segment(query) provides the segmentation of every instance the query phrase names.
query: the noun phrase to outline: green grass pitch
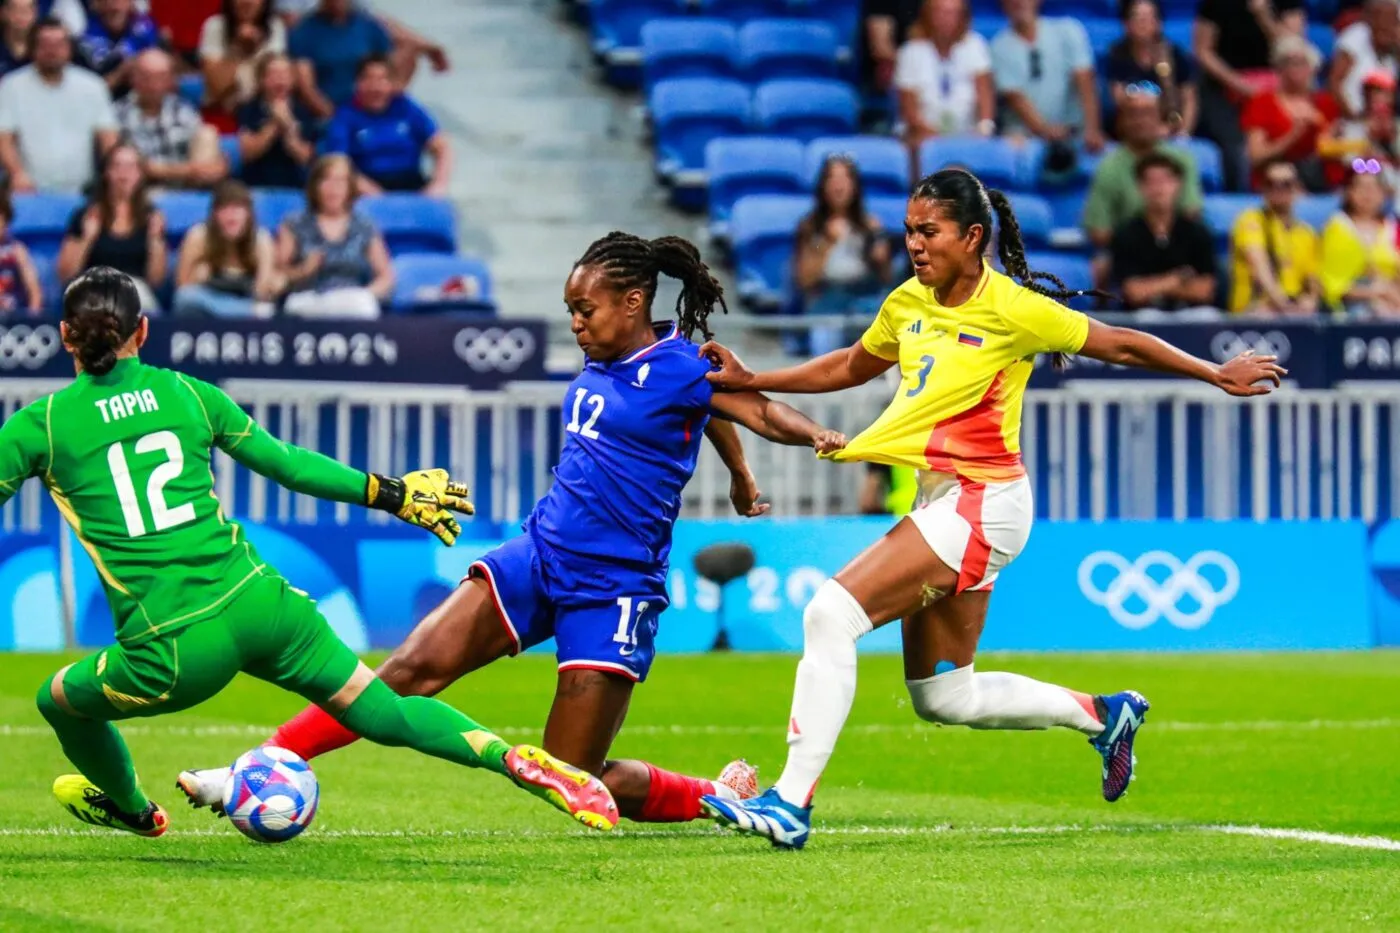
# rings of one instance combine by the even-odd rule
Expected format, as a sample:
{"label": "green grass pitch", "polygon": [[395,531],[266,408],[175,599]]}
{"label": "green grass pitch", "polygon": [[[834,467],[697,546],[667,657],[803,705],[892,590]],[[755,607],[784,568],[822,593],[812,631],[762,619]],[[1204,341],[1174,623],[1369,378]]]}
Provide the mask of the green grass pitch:
{"label": "green grass pitch", "polygon": [[[664,930],[1301,930],[1400,929],[1400,842],[1400,797],[1400,654],[1060,655],[986,657],[979,662],[1091,690],[1138,688],[1154,702],[1139,745],[1140,777],[1124,801],[1108,806],[1098,797],[1098,760],[1082,738],[1067,732],[983,733],[924,725],[910,713],[897,657],[864,657],[857,705],[817,798],[817,831],[803,853],[772,851],[763,840],[717,833],[710,825],[643,827],[625,823],[612,835],[590,833],[494,776],[363,744],[316,761],[323,797],[317,821],[303,837],[279,847],[249,843],[224,822],[187,810],[172,783],[179,768],[227,762],[300,705],[293,698],[247,678],[196,711],[129,724],[128,736],[146,785],[172,812],[172,832],[147,841],[83,827],[58,808],[47,787],[68,766],[32,704],[34,690],[64,660],[50,655],[0,657],[0,930],[545,930],[590,928]],[[637,696],[615,752],[709,775],[734,756],[747,756],[771,782],[781,764],[793,656],[663,657]],[[514,740],[537,739],[553,689],[551,660],[535,656],[497,664],[453,689],[445,697]],[[1255,826],[1327,835],[1262,836]]]}

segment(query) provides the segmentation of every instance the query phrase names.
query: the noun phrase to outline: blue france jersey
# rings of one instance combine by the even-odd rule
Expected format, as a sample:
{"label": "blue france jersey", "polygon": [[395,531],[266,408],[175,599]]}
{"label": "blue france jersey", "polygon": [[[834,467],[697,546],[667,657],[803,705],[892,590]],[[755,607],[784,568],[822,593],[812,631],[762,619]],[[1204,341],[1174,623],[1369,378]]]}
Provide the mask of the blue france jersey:
{"label": "blue france jersey", "polygon": [[683,488],[692,476],[708,418],[712,391],[706,375],[712,367],[698,356],[698,346],[681,336],[675,323],[657,324],[658,341],[614,363],[588,360],[582,373],[570,384],[562,410],[565,437],[553,485],[528,518],[525,529],[551,547],[597,559],[663,566],[670,551],[673,525],[681,505]]}

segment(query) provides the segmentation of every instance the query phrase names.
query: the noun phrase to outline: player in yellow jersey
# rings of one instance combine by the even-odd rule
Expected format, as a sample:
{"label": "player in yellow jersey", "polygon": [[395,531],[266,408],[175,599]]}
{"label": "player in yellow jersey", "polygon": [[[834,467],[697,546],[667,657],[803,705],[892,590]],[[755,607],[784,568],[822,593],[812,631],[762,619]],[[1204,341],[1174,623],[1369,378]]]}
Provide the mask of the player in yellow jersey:
{"label": "player in yellow jersey", "polygon": [[[1133,774],[1133,739],[1149,704],[1135,692],[1094,696],[1007,673],[974,671],[973,662],[994,581],[1026,544],[1033,518],[1031,490],[1020,455],[1019,431],[1025,387],[1037,354],[1071,354],[1198,379],[1236,396],[1264,395],[1286,374],[1273,358],[1245,353],[1219,366],[1194,357],[1145,332],[1098,323],[1058,302],[1079,296],[1056,278],[1028,269],[1017,221],[1006,197],[963,170],[943,170],[919,181],[907,206],[905,239],[915,276],[892,292],[860,342],[790,368],[755,374],[724,347],[711,343],[700,349],[719,366],[710,379],[721,389],[806,393],[832,392],[866,383],[897,364],[902,377],[896,397],[878,419],[832,457],[918,468],[920,490],[914,511],[820,588],[804,612],[804,652],[798,668],[788,732],[788,763],[774,788],[743,802],[704,797],[705,810],[723,824],[770,838],[775,845],[800,848],[809,837],[811,796],[851,707],[856,683],[856,641],[874,628],[902,618],[906,684],[918,715],[933,722],[999,730],[1066,727],[1086,734],[1103,758],[1103,794],[1110,802],[1121,796]],[[998,255],[1009,276],[993,270],[983,258],[994,217],[1000,228]]]}

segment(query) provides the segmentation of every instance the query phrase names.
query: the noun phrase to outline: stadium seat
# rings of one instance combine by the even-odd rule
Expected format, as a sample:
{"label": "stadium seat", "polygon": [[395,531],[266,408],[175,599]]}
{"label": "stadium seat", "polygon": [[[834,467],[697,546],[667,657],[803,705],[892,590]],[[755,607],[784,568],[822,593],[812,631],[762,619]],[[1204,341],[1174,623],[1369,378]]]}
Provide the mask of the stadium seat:
{"label": "stadium seat", "polygon": [[52,260],[57,256],[71,216],[83,203],[83,198],[76,194],[19,194],[12,197],[15,214],[11,227],[11,233],[25,244],[33,254]]}
{"label": "stadium seat", "polygon": [[[1028,251],[1026,257],[1028,266],[1032,271],[1049,273],[1058,277],[1068,289],[1083,290],[1093,289],[1094,285],[1091,261],[1088,257],[1069,253]],[[1076,307],[1092,305],[1093,299],[1074,299],[1069,303]]]}
{"label": "stadium seat", "polygon": [[606,76],[609,81],[620,86],[633,86],[639,81],[642,61],[641,32],[644,25],[650,21],[678,16],[682,11],[676,0],[591,0],[590,15],[593,53],[605,64]]}
{"label": "stadium seat", "polygon": [[894,236],[902,236],[908,204],[908,196],[872,195],[865,198],[865,206],[868,214],[878,220],[882,228]]}
{"label": "stadium seat", "polygon": [[783,17],[787,12],[787,0],[683,0],[696,8],[701,15],[709,17],[721,17],[739,23],[765,18]]}
{"label": "stadium seat", "polygon": [[1336,34],[1330,22],[1311,22],[1307,28],[1307,39],[1320,51],[1324,64],[1332,59],[1335,44]]}
{"label": "stadium seat", "polygon": [[1207,195],[1204,201],[1202,220],[1211,231],[1218,246],[1228,246],[1234,224],[1239,215],[1249,208],[1257,207],[1261,202],[1260,196],[1252,193],[1227,193]]}
{"label": "stadium seat", "polygon": [[287,215],[306,208],[305,194],[301,189],[259,188],[253,190],[254,209],[260,226],[270,230],[275,230]]}
{"label": "stadium seat", "polygon": [[426,254],[411,253],[394,257],[393,264],[396,279],[391,309],[401,313],[455,310],[496,311],[490,273],[485,263],[476,257],[432,253]]}
{"label": "stadium seat", "polygon": [[998,33],[1009,26],[1008,18],[999,12],[994,13],[974,13],[971,24],[972,30],[982,36],[989,42]]}
{"label": "stadium seat", "polygon": [[1210,140],[1199,138],[1190,138],[1184,141],[1184,148],[1188,150],[1196,163],[1203,190],[1208,193],[1219,192],[1223,186],[1223,168],[1221,152],[1217,144]]}
{"label": "stadium seat", "polygon": [[746,86],[736,81],[725,79],[686,78],[659,82],[648,97],[654,133],[658,174],[676,184],[704,187],[703,171],[705,144],[717,137],[743,135],[749,130],[750,92]]}
{"label": "stadium seat", "polygon": [[1194,7],[1188,10],[1182,10],[1179,17],[1166,19],[1163,23],[1162,31],[1165,38],[1184,51],[1189,53],[1193,47],[1194,16]]}
{"label": "stadium seat", "polygon": [[868,195],[891,195],[906,198],[911,187],[908,151],[903,144],[893,138],[874,136],[850,136],[846,137],[820,137],[809,143],[806,149],[806,172],[810,186],[815,186],[825,159],[834,153],[851,157],[859,168],[864,192]]}
{"label": "stadium seat", "polygon": [[649,89],[661,80],[686,77],[732,77],[736,75],[737,41],[734,28],[727,20],[686,19],[660,19],[643,25],[641,35],[643,86]]}
{"label": "stadium seat", "polygon": [[1046,200],[1034,194],[1020,193],[1013,193],[1008,195],[1020,229],[1023,242],[1028,249],[1041,249],[1049,246],[1051,233],[1055,225],[1051,206]]}
{"label": "stadium seat", "polygon": [[809,141],[825,135],[842,135],[854,132],[859,108],[859,100],[855,91],[847,83],[831,80],[774,80],[759,85],[754,95],[754,111],[756,126],[763,132]]}
{"label": "stadium seat", "polygon": [[1091,49],[1096,59],[1101,60],[1105,57],[1111,46],[1124,36],[1124,27],[1121,21],[1115,18],[1093,17],[1086,17],[1081,20],[1089,39]]}
{"label": "stadium seat", "polygon": [[738,60],[741,71],[747,80],[754,83],[783,78],[823,78],[836,77],[838,73],[838,40],[833,28],[821,21],[789,20],[757,20],[743,25],[738,34]]}
{"label": "stadium seat", "polygon": [[811,210],[813,200],[808,196],[756,195],[742,198],[735,203],[730,220],[730,237],[733,249],[740,297],[750,304],[770,309],[781,305],[789,292],[790,276],[789,270],[798,222]]}
{"label": "stadium seat", "polygon": [[209,192],[167,190],[154,198],[155,206],[164,214],[166,225],[166,237],[172,250],[177,250],[188,232],[194,225],[205,221],[209,213],[211,198]]}
{"label": "stadium seat", "polygon": [[1021,164],[1017,148],[1003,137],[938,137],[924,142],[919,149],[919,172],[925,175],[950,167],[961,167],[975,172],[985,185],[994,188],[1019,188],[1022,175]]}
{"label": "stadium seat", "polygon": [[237,178],[241,172],[241,148],[236,134],[226,134],[220,136],[219,144],[220,150],[228,165],[228,170],[230,177]]}
{"label": "stadium seat", "polygon": [[1339,194],[1319,194],[1306,196],[1300,199],[1295,208],[1295,215],[1310,226],[1320,235],[1326,225],[1334,215],[1339,212],[1341,204]]}
{"label": "stadium seat", "polygon": [[455,253],[457,249],[457,234],[455,213],[451,203],[445,200],[416,194],[390,193],[359,200],[358,205],[376,225],[383,236],[391,255],[414,253]]}
{"label": "stadium seat", "polygon": [[708,193],[710,233],[718,239],[727,239],[728,225],[733,206],[741,197],[763,194],[798,195],[808,192],[808,177],[804,165],[804,150],[800,143],[792,139],[769,137],[727,137],[709,141],[705,149],[705,171],[708,178]]}
{"label": "stadium seat", "polygon": [[843,57],[850,57],[850,45],[856,38],[860,22],[861,0],[786,0],[786,15],[823,21],[830,25],[835,32],[840,47],[839,52]]}
{"label": "stadium seat", "polygon": [[178,81],[177,92],[179,96],[196,107],[202,107],[204,100],[204,78],[199,72],[192,72],[181,76]]}
{"label": "stadium seat", "polygon": [[54,256],[31,251],[31,256],[35,269],[36,276],[39,282],[44,310],[50,314],[60,310],[62,289],[58,278]]}

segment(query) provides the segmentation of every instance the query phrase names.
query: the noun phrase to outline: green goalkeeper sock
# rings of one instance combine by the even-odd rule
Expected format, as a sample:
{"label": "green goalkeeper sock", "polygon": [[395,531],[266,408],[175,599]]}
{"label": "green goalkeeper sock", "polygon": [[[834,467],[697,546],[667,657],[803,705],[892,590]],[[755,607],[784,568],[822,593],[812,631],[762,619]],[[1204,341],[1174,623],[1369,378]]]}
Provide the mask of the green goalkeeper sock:
{"label": "green goalkeeper sock", "polygon": [[122,811],[134,815],[144,812],[151,802],[141,789],[128,748],[115,726],[109,722],[78,718],[64,711],[52,697],[51,678],[41,687],[37,700],[38,707],[57,735],[65,756],[85,777],[107,794]]}
{"label": "green goalkeeper sock", "polygon": [[400,747],[410,747],[420,752],[470,767],[484,768],[503,775],[508,775],[505,757],[511,746],[502,739],[461,712],[437,699],[425,697],[401,697],[377,677],[348,708],[341,720],[345,727],[378,744]]}

